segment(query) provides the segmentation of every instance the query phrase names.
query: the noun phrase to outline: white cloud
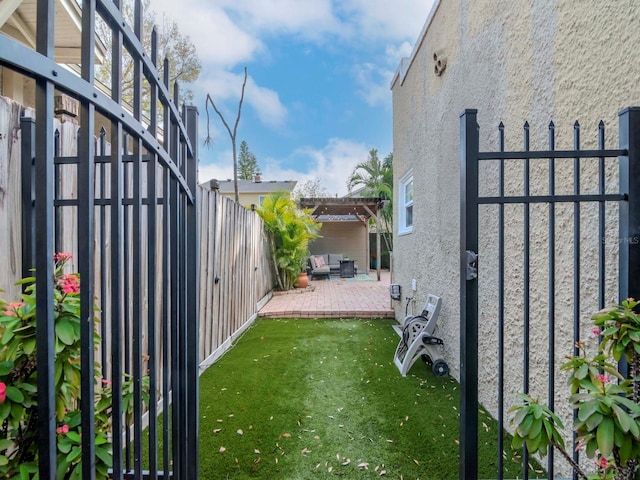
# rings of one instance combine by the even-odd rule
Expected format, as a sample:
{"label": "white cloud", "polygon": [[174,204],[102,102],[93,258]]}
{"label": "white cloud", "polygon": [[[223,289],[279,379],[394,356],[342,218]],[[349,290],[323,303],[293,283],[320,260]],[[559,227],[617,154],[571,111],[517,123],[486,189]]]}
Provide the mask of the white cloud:
{"label": "white cloud", "polygon": [[405,41],[398,45],[388,45],[385,52],[390,62],[396,64],[400,62],[403,57],[408,57],[412,54],[413,46],[410,42]]}
{"label": "white cloud", "polygon": [[257,85],[253,79],[249,77],[245,97],[248,104],[252,106],[255,110],[257,115],[263,124],[272,127],[278,128],[283,126],[286,120],[288,112],[286,108],[281,102],[277,92],[264,87]]}
{"label": "white cloud", "polygon": [[414,42],[420,33],[422,26],[430,11],[434,0],[395,0],[392,4],[387,0],[336,0],[336,8],[347,12],[348,16],[357,26],[361,38],[372,39],[403,40],[408,39]]}
{"label": "white cloud", "polygon": [[[238,104],[241,95],[244,72],[237,73],[220,70],[216,71],[205,70],[198,80],[198,88],[202,93],[202,98],[209,94],[229,125],[232,130],[237,114]],[[249,106],[254,109],[257,116],[264,125],[274,129],[282,128],[286,121],[288,113],[287,109],[282,103],[277,92],[257,84],[249,74],[247,81],[241,118],[245,113],[245,108]],[[211,118],[216,122],[221,121],[209,105]]]}
{"label": "white cloud", "polygon": [[253,59],[256,54],[264,48],[260,38],[237,23],[216,3],[205,0],[182,0],[178,3],[174,0],[153,0],[150,8],[158,13],[160,19],[164,11],[168,18],[176,21],[182,34],[187,35],[193,43],[202,62],[220,67],[232,68],[236,65]]}
{"label": "white cloud", "polygon": [[225,9],[230,15],[239,17],[237,23],[243,25],[246,30],[258,35],[274,33],[278,35],[289,34],[314,40],[321,40],[328,33],[339,34],[343,29],[338,19],[333,15],[331,0],[302,1],[298,0],[271,0],[267,1],[243,0],[225,0],[224,5]]}
{"label": "white cloud", "polygon": [[391,107],[391,94],[389,86],[394,73],[390,70],[381,69],[379,65],[369,63],[354,66],[354,76],[359,87],[358,92],[365,100],[368,105],[373,107],[379,105],[387,107]]}
{"label": "white cloud", "polygon": [[266,159],[260,162],[264,180],[295,180],[302,184],[307,180],[320,180],[320,184],[332,195],[342,196],[348,194],[347,180],[356,165],[366,160],[368,156],[369,149],[363,144],[344,139],[332,138],[322,149],[316,149],[309,147],[304,147],[295,151],[292,156],[307,166],[306,173],[281,167],[282,163],[276,159]]}
{"label": "white cloud", "polygon": [[233,170],[232,153],[230,149],[223,152],[218,156],[219,161],[206,163],[202,158],[207,155],[202,149],[206,150],[206,146],[201,148],[201,152],[198,173],[198,183],[203,183],[215,178],[216,179],[233,179]]}

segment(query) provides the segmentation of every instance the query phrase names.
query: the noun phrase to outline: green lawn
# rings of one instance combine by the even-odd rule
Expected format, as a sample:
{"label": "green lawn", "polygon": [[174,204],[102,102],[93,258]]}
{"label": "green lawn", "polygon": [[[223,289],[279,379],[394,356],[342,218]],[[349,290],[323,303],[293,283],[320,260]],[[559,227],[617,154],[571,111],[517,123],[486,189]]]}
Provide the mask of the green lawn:
{"label": "green lawn", "polygon": [[[346,320],[326,319],[264,320],[259,318],[228,353],[202,375],[200,385],[200,463],[201,479],[302,479],[343,477],[347,478],[458,479],[458,425],[459,385],[451,378],[436,378],[423,362],[417,362],[406,378],[401,377],[393,362],[393,355],[398,338],[392,328],[392,320]],[[496,422],[481,410],[480,457],[481,478],[496,478]],[[506,464],[512,470],[505,475],[514,478],[520,474],[519,465],[508,458]]]}

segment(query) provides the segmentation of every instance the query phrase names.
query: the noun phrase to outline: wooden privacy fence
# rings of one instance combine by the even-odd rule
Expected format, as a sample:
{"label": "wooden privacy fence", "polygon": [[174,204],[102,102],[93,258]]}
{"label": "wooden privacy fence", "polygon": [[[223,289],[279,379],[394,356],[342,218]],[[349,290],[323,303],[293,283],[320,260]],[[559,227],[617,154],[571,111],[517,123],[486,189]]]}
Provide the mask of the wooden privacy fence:
{"label": "wooden privacy fence", "polygon": [[[200,265],[198,318],[199,324],[199,360],[207,365],[223,352],[233,338],[256,317],[258,308],[273,288],[275,280],[272,264],[269,259],[268,240],[261,220],[258,215],[214,191],[198,187]],[[20,289],[15,284],[29,267],[21,265],[21,201],[20,122],[24,107],[4,97],[0,98],[0,173],[0,263],[5,266],[6,275],[0,278],[0,287],[6,300],[19,297]],[[72,156],[77,154],[77,125],[67,122],[63,123],[56,119],[54,123],[57,143],[55,150],[59,156]],[[62,212],[62,228],[58,231],[59,243],[58,248],[77,254],[76,237],[73,233],[75,212]],[[66,195],[75,196],[77,189],[74,179],[61,176],[58,186]],[[96,138],[96,152],[105,155],[110,153],[110,147],[103,136]],[[101,221],[104,208],[98,207],[100,211],[96,217],[96,227],[99,232],[104,224],[108,234],[108,222]],[[99,167],[96,171],[96,190],[102,189],[101,175],[104,171]],[[96,294],[99,305],[103,297],[108,301],[104,292],[99,288]],[[96,280],[101,277],[100,269],[95,269]],[[103,178],[109,180],[108,171]],[[96,251],[100,252],[100,246],[96,244]],[[109,358],[104,359],[108,366]],[[60,165],[64,169],[70,166]]]}
{"label": "wooden privacy fence", "polygon": [[198,205],[200,209],[200,303],[198,308],[200,323],[199,349],[201,369],[205,368],[221,354],[238,334],[256,318],[259,306],[276,284],[273,266],[270,260],[268,240],[261,218],[254,212],[212,190],[200,188]]}

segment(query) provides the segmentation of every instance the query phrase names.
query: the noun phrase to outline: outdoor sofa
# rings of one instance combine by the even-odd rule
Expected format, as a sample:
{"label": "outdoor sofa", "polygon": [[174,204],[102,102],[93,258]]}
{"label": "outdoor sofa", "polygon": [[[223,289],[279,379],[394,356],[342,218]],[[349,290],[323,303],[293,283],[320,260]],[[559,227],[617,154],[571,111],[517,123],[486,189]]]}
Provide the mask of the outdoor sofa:
{"label": "outdoor sofa", "polygon": [[[308,265],[309,269],[308,273],[312,278],[319,276],[329,276],[332,274],[340,274],[340,261],[345,260],[343,254],[322,254],[320,255],[313,255],[309,258]],[[354,271],[357,275],[357,265],[354,263]]]}

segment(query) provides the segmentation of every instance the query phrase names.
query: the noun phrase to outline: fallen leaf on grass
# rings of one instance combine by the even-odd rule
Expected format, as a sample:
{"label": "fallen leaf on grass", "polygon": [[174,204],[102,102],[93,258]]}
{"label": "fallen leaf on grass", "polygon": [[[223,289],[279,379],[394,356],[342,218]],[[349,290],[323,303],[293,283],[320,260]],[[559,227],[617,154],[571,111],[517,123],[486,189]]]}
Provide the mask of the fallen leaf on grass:
{"label": "fallen leaf on grass", "polygon": [[386,442],[391,443],[395,442],[391,439],[387,439]]}
{"label": "fallen leaf on grass", "polygon": [[351,462],[351,460],[347,458],[348,459],[344,459],[346,460],[342,462],[342,466],[346,466],[350,464]]}
{"label": "fallen leaf on grass", "polygon": [[237,434],[242,435],[243,435],[243,431],[242,429],[238,429],[237,432]]}
{"label": "fallen leaf on grass", "polygon": [[226,448],[224,447],[220,447],[219,451],[220,453],[224,453],[226,450]]}
{"label": "fallen leaf on grass", "polygon": [[286,438],[290,438],[291,436],[291,434],[287,433],[285,433],[281,435],[281,437]]}
{"label": "fallen leaf on grass", "polygon": [[358,468],[363,469],[368,469],[369,464],[366,462],[362,462],[358,464]]}
{"label": "fallen leaf on grass", "polygon": [[260,454],[260,450],[256,449],[254,449],[254,453],[256,454]]}
{"label": "fallen leaf on grass", "polygon": [[301,453],[304,455],[312,452],[310,451],[312,450],[310,450],[305,447],[306,448],[302,449]]}
{"label": "fallen leaf on grass", "polygon": [[214,433],[216,434],[220,432],[221,432],[222,429],[220,428],[216,429],[214,429]]}
{"label": "fallen leaf on grass", "polygon": [[419,461],[417,459],[413,459],[414,463],[417,465],[419,465]]}
{"label": "fallen leaf on grass", "polygon": [[386,470],[381,470],[379,474],[379,476],[385,476],[386,474]]}

